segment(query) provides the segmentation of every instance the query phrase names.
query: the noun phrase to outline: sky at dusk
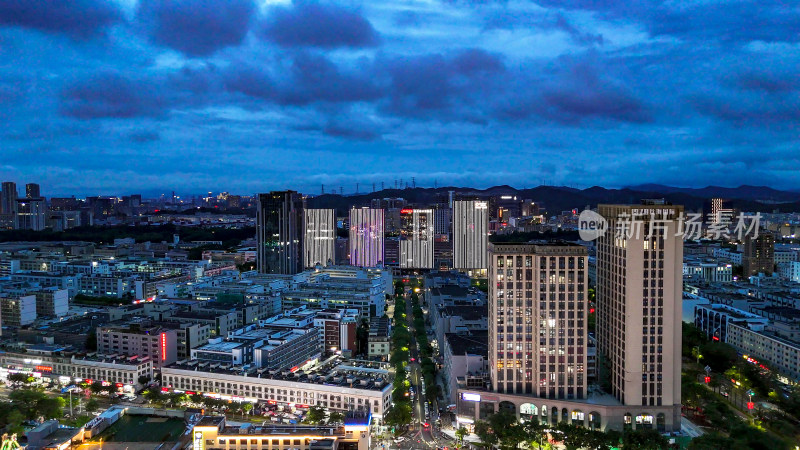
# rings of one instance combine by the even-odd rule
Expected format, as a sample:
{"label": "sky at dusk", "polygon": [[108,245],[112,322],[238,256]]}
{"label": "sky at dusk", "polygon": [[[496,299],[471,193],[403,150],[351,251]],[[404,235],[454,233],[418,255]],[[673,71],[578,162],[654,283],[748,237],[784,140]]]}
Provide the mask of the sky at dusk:
{"label": "sky at dusk", "polygon": [[343,186],[346,192],[415,177],[418,186],[448,185],[482,187],[505,184],[526,188],[541,184],[617,187],[645,183],[691,186],[752,184],[787,189],[800,188],[800,5],[787,0],[735,1],[549,0],[528,1],[386,0],[323,2],[266,0],[0,0],[0,180],[41,183],[43,195],[227,191],[245,194],[290,187],[310,194]]}

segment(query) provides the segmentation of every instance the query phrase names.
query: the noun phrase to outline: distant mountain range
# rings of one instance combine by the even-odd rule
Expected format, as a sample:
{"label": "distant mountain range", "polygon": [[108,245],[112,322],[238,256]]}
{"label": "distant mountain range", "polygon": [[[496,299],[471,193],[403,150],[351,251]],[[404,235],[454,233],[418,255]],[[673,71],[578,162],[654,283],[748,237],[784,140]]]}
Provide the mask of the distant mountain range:
{"label": "distant mountain range", "polygon": [[455,191],[461,194],[485,196],[502,195],[514,195],[521,199],[531,199],[544,204],[550,214],[573,209],[593,208],[602,203],[637,204],[642,198],[663,198],[673,204],[684,205],[687,210],[699,211],[709,204],[711,198],[720,197],[726,200],[728,205],[745,211],[760,212],[791,212],[800,211],[800,193],[796,192],[776,190],[768,187],[744,185],[736,188],[710,186],[703,188],[683,188],[652,184],[646,184],[618,189],[609,189],[597,186],[584,189],[554,186],[540,186],[529,189],[518,189],[505,185],[482,189],[459,187],[388,189],[369,193],[352,195],[324,194],[310,198],[308,202],[310,207],[319,208],[336,208],[339,215],[344,214],[351,207],[369,206],[372,199],[402,197],[412,204],[425,204],[446,200],[449,191]]}

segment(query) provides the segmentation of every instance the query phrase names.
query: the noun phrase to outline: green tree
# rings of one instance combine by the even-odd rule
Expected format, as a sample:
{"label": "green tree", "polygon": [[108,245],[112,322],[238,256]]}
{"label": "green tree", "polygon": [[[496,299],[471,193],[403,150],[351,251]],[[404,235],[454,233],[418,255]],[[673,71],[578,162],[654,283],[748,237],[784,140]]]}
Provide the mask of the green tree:
{"label": "green tree", "polygon": [[461,426],[455,431],[455,437],[456,435],[458,445],[462,445],[466,436],[470,433],[468,431],[465,427]]}
{"label": "green tree", "polygon": [[310,407],[305,417],[305,421],[310,424],[317,425],[325,419],[326,415],[325,409],[323,407],[314,405]]}
{"label": "green tree", "polygon": [[96,411],[99,407],[99,403],[94,399],[90,399],[86,404],[86,409],[88,412],[92,412]]}
{"label": "green tree", "polygon": [[328,418],[328,424],[343,424],[345,419],[345,415],[343,413],[334,411],[329,413]]}
{"label": "green tree", "polygon": [[627,431],[623,434],[623,448],[628,449],[654,450],[669,449],[669,442],[667,438],[654,429],[639,429]]}

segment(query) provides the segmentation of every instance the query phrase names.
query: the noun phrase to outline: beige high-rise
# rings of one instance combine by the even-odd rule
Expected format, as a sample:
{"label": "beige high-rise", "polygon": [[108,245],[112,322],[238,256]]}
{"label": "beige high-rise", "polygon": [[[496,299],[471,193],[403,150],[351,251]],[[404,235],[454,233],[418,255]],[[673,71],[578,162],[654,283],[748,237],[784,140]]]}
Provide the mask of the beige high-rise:
{"label": "beige high-rise", "polygon": [[626,405],[640,405],[657,406],[680,405],[682,264],[683,244],[679,222],[684,207],[644,201],[642,205],[599,205],[598,212],[609,222],[605,234],[597,239],[597,333],[598,347],[608,365],[612,395]]}
{"label": "beige high-rise", "polygon": [[492,390],[497,393],[529,395],[545,399],[584,399],[587,394],[586,361],[587,335],[587,249],[580,245],[564,243],[530,244],[494,243],[489,245],[489,356]]}

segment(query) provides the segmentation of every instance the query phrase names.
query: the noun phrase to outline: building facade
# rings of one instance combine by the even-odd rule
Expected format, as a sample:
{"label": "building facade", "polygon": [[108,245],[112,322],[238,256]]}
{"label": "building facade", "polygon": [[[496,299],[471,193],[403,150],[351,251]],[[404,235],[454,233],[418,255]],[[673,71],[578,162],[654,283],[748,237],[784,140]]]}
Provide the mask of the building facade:
{"label": "building facade", "polygon": [[684,207],[668,205],[658,202],[643,202],[643,205],[599,205],[598,212],[607,222],[606,233],[597,239],[597,311],[598,349],[607,360],[612,395],[626,406],[673,407],[672,423],[680,423],[674,416],[679,414],[681,401],[680,388],[683,239],[678,235],[679,219]]}
{"label": "building facade", "polygon": [[355,208],[350,210],[349,217],[350,221],[349,244],[350,264],[354,266],[367,267],[373,267],[384,262],[384,210],[371,208]]}
{"label": "building facade", "polygon": [[257,205],[257,265],[259,273],[282,274],[295,274],[301,272],[303,268],[303,242],[305,234],[303,223],[305,204],[305,198],[300,194],[294,191],[274,191],[267,194],[259,194]]}
{"label": "building facade", "polygon": [[400,251],[399,264],[401,268],[424,269],[430,269],[434,267],[434,224],[433,209],[417,209],[407,208],[401,210],[401,214]]}
{"label": "building facade", "polygon": [[587,395],[586,352],[588,337],[586,318],[587,311],[586,248],[575,244],[496,244],[489,244],[489,330],[489,362],[492,390],[499,393],[522,394],[551,399],[583,399]]}
{"label": "building facade", "polygon": [[311,268],[317,265],[325,266],[335,262],[335,258],[334,254],[336,237],[336,221],[334,209],[306,209],[304,215],[304,225],[305,229],[303,254],[304,268]]}
{"label": "building facade", "polygon": [[452,226],[453,238],[453,268],[458,269],[486,269],[488,265],[487,247],[488,243],[488,206],[486,201],[453,201],[453,210]]}

